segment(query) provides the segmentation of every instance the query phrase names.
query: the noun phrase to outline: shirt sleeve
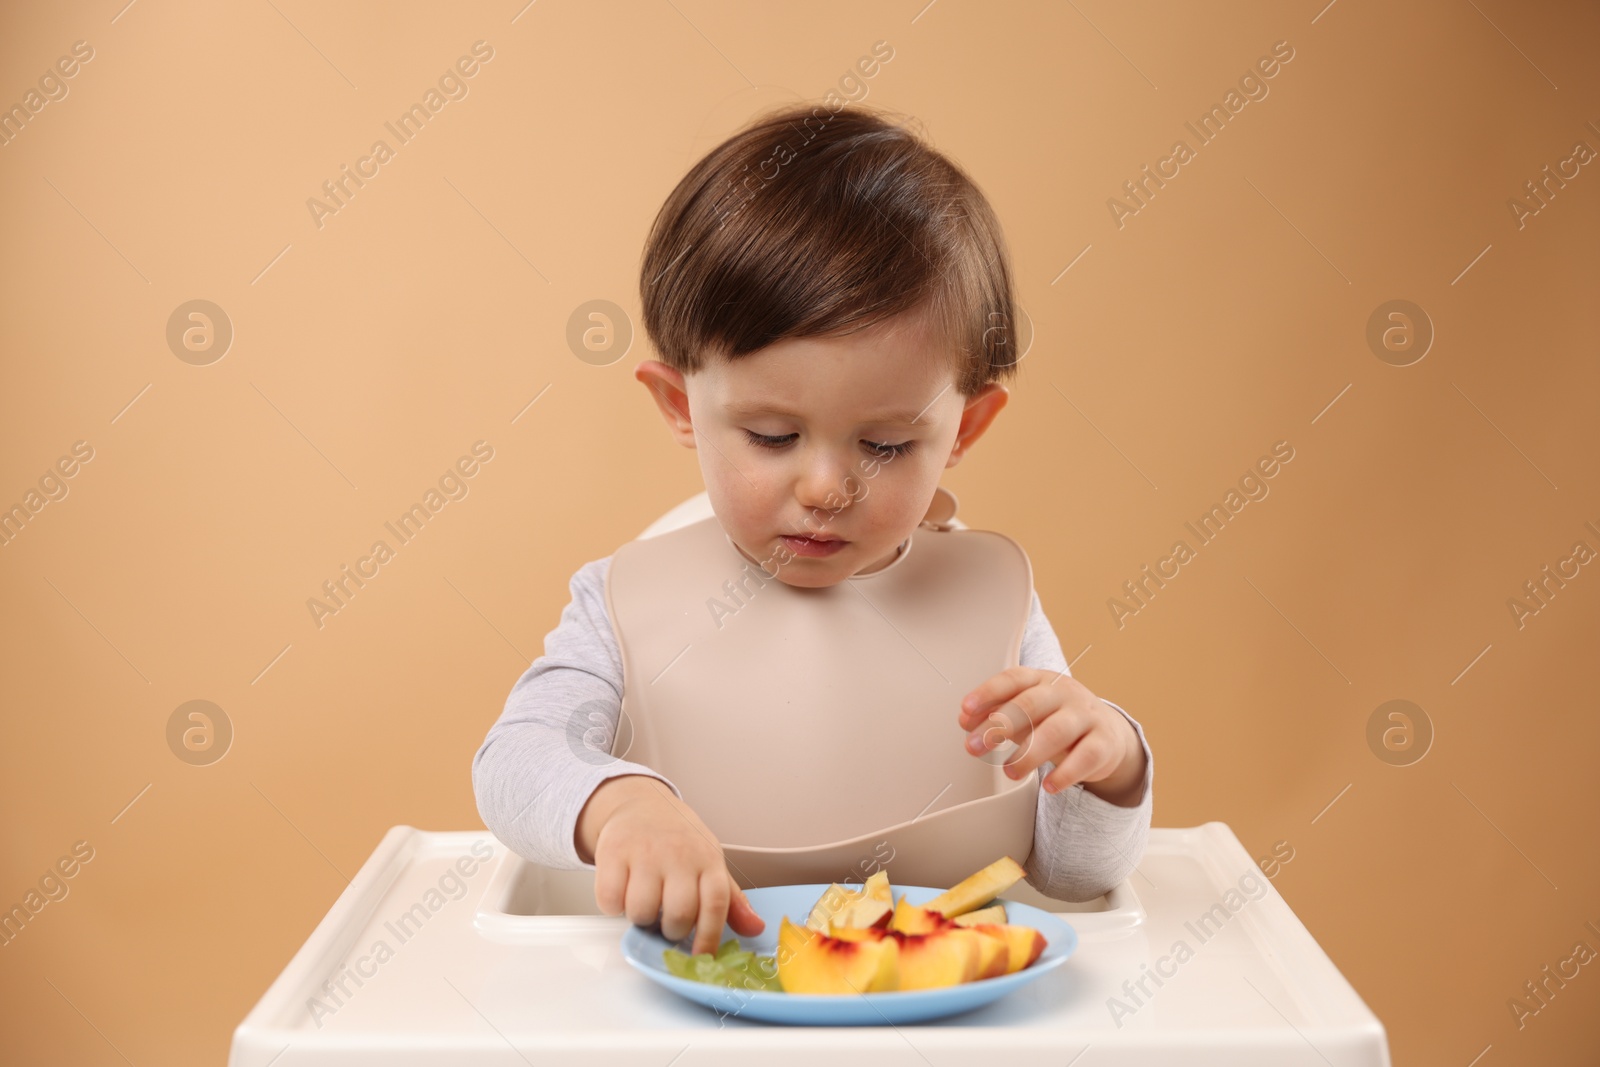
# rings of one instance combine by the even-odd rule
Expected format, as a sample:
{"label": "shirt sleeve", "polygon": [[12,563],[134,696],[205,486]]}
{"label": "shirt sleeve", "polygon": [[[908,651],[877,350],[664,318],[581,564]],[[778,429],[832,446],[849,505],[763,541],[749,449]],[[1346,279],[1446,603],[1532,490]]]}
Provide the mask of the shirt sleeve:
{"label": "shirt sleeve", "polygon": [[581,862],[574,842],[577,817],[594,790],[608,778],[641,773],[661,780],[681,798],[681,792],[670,780],[643,765],[610,755],[620,717],[623,673],[620,654],[605,608],[604,591],[610,556],[585,563],[569,581],[571,600],[563,610],[558,627],[545,636],[545,654],[534,661],[513,686],[503,710],[473,759],[472,776],[477,806],[487,828],[510,849],[535,864],[556,869],[595,869],[595,864]]}
{"label": "shirt sleeve", "polygon": [[[1115,805],[1086,790],[1080,782],[1055,795],[1043,791],[1042,780],[1056,765],[1048,760],[1041,764],[1033,849],[1024,867],[1027,883],[1049,898],[1083,902],[1107,892],[1128,877],[1144,854],[1152,813],[1154,759],[1140,724],[1118,705],[1105,701],[1132,725],[1144,750],[1146,768],[1140,804],[1132,808]],[[1035,589],[1020,652],[1020,665],[1070,674],[1068,664]]]}

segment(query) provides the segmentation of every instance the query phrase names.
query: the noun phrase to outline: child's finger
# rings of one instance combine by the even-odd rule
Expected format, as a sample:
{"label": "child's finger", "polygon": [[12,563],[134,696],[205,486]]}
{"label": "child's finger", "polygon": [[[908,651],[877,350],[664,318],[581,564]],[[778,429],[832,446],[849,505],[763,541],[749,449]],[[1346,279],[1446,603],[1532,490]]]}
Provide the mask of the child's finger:
{"label": "child's finger", "polygon": [[[1034,724],[1028,709],[1011,700],[990,710],[987,716],[975,725],[968,737],[968,748],[979,754],[990,751],[1009,741],[1021,744],[1031,732]],[[974,738],[979,743],[975,747]]]}
{"label": "child's finger", "polygon": [[675,942],[686,936],[697,921],[701,905],[701,895],[699,889],[699,880],[692,871],[673,871],[667,876],[662,896],[661,923],[662,934],[667,940]]}
{"label": "child's finger", "polygon": [[628,880],[625,911],[630,921],[638,926],[650,926],[658,920],[661,903],[661,875],[653,870],[632,869]]}
{"label": "child's finger", "polygon": [[596,869],[595,896],[597,905],[603,914],[613,916],[622,914],[625,906],[625,897],[629,871],[626,863],[619,861],[612,861],[608,855],[597,859]]}
{"label": "child's finger", "polygon": [[1048,792],[1059,792],[1079,782],[1094,781],[1106,776],[1116,765],[1115,743],[1096,732],[1091,731],[1085,733],[1057,763],[1045,780],[1044,784]]}
{"label": "child's finger", "polygon": [[1025,689],[991,710],[984,720],[976,724],[968,739],[968,750],[980,755],[995,748],[1004,741],[1014,742],[1025,751],[1033,731],[1062,707],[1065,695],[1062,691],[1037,685]]}
{"label": "child's finger", "polygon": [[963,729],[971,730],[991,710],[1034,684],[1036,672],[1032,668],[1012,667],[990,677],[964,697],[959,712],[959,722]]}
{"label": "child's finger", "polygon": [[735,885],[733,889],[733,899],[729,914],[729,923],[735,931],[744,936],[753,936],[765,929],[765,922],[750,904],[743,890]]}
{"label": "child's finger", "polygon": [[728,879],[716,870],[708,870],[701,873],[696,883],[699,901],[699,908],[693,952],[715,952],[720,945],[730,901]]}
{"label": "child's finger", "polygon": [[1089,729],[1089,724],[1071,708],[1063,707],[1052,710],[1048,716],[1036,722],[1018,741],[1018,751],[1005,762],[1007,774],[1014,779],[1022,777],[1045,761],[1053,759],[1065,752]]}

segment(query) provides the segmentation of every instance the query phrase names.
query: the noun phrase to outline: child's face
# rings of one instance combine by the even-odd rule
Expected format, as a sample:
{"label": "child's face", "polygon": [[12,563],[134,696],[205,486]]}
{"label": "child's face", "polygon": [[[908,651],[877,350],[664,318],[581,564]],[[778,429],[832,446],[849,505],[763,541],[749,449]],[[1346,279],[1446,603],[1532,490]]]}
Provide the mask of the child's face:
{"label": "child's face", "polygon": [[[923,518],[944,469],[954,466],[1006,403],[1006,388],[992,382],[970,400],[955,391],[953,359],[932,352],[930,337],[917,317],[905,317],[841,338],[785,339],[738,361],[715,360],[687,379],[660,362],[642,363],[635,374],[650,387],[680,443],[697,450],[710,501],[724,529],[739,548],[791,586],[819,587],[880,569],[894,560],[898,547]],[[823,553],[817,544],[787,540],[786,534],[842,541]],[[771,439],[764,444],[750,439],[752,434]],[[910,444],[908,452],[884,447]]]}

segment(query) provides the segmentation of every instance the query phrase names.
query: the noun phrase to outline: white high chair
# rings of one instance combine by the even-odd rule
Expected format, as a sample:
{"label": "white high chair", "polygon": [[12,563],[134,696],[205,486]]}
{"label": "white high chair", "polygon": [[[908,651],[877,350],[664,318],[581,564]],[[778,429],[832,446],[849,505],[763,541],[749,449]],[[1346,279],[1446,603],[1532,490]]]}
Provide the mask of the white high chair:
{"label": "white high chair", "polygon": [[[535,1062],[662,1066],[693,1050],[686,1063],[760,1062],[766,1067],[810,1067],[818,1062],[984,1064],[1000,1061],[1067,1063],[1091,1048],[1094,1067],[1390,1067],[1385,1030],[1224,823],[1210,822],[1193,828],[1152,828],[1144,857],[1128,884],[1083,905],[1050,900],[1021,882],[1003,895],[1060,914],[1079,934],[1079,947],[1065,965],[991,1005],[924,1026],[790,1027],[719,1015],[659,988],[627,965],[619,946],[629,920],[598,914],[591,871],[554,870],[527,863],[484,830],[437,833],[395,825],[233,1035],[229,1067],[372,1067],[400,1063],[479,1067]],[[667,511],[639,535],[649,537],[713,514],[703,491]]]}
{"label": "white high chair", "polygon": [[645,539],[689,524],[714,514],[707,491],[702,491],[678,504],[652,522],[638,535],[638,539]]}

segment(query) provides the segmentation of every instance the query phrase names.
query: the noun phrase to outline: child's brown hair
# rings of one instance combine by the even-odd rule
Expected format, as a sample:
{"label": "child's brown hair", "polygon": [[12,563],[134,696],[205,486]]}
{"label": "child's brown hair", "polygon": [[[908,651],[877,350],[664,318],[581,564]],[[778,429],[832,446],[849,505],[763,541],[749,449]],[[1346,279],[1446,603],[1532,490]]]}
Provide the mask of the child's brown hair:
{"label": "child's brown hair", "polygon": [[955,361],[955,388],[970,397],[986,383],[1012,375],[1020,358],[1011,265],[1000,224],[980,190],[963,170],[883,111],[851,103],[838,109],[799,103],[761,114],[695,164],[669,195],[654,222],[644,250],[640,281],[644,327],[664,362],[686,375],[701,369],[710,354],[736,360],[779,340],[850,333],[916,308],[926,311],[934,336],[945,340],[939,358]]}

